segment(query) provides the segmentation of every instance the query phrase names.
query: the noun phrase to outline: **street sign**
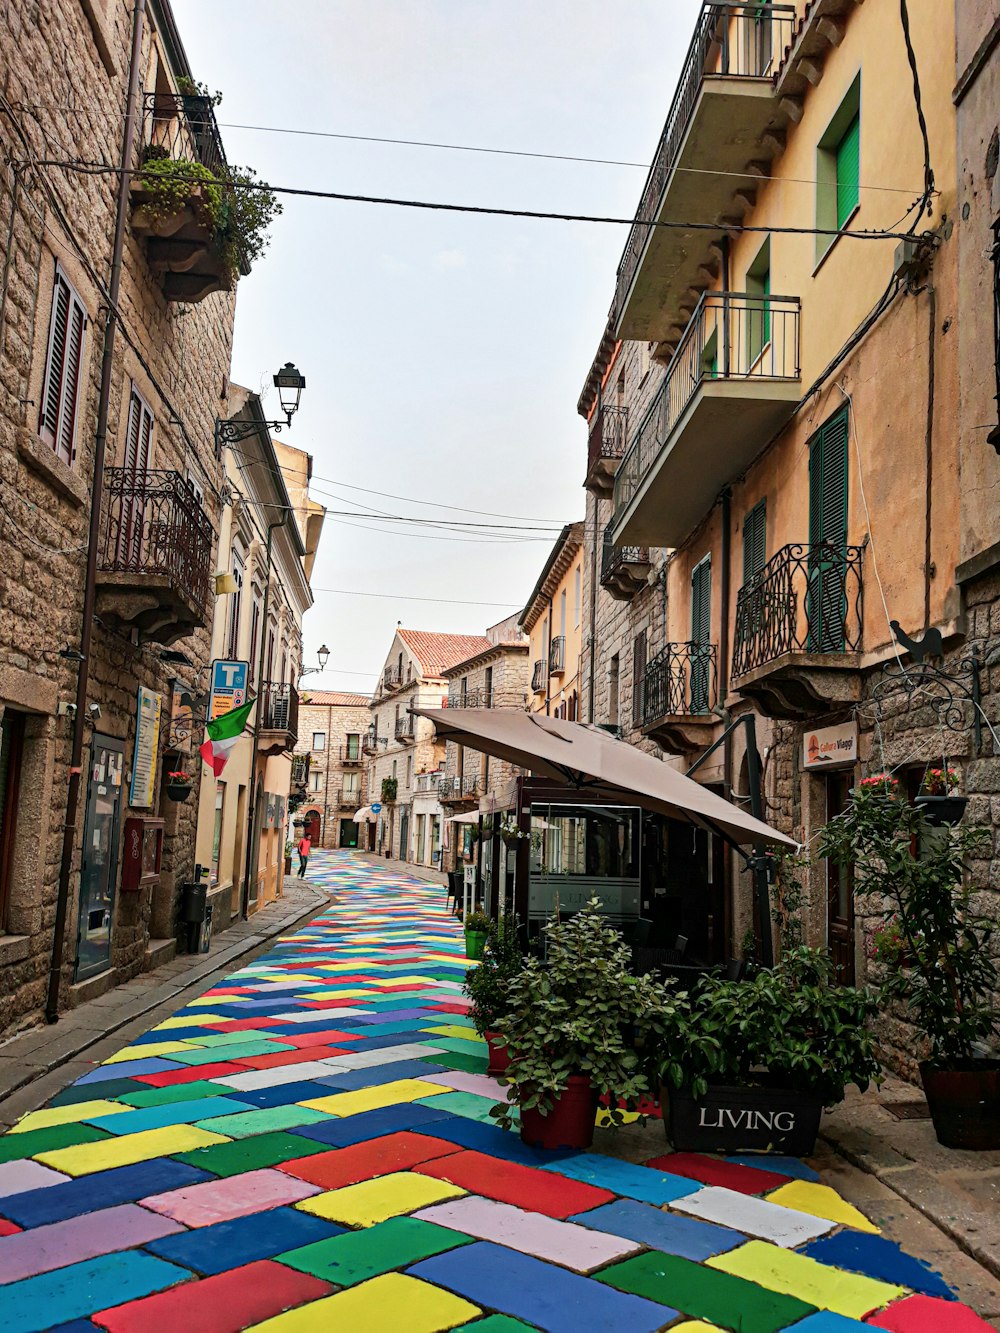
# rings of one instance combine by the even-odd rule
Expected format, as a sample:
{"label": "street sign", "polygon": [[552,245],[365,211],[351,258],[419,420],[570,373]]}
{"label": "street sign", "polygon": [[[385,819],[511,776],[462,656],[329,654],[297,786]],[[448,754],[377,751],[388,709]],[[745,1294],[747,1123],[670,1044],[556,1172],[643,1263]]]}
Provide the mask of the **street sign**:
{"label": "street sign", "polygon": [[382,805],[378,802],[373,802],[371,806],[372,813],[376,815],[380,813],[382,809]]}
{"label": "street sign", "polygon": [[217,659],[212,662],[209,708],[208,719],[213,720],[246,703],[249,672],[249,663],[245,661],[232,661]]}

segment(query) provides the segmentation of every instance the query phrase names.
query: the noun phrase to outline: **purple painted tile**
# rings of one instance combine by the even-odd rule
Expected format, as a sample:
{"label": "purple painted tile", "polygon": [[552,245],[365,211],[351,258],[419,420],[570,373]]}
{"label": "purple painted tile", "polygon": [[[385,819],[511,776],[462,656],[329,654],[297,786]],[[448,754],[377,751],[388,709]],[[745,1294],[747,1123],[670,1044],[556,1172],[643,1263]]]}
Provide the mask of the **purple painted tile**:
{"label": "purple painted tile", "polygon": [[0,1166],[0,1198],[5,1198],[21,1193],[56,1185],[67,1181],[70,1177],[29,1159],[11,1160]]}
{"label": "purple painted tile", "polygon": [[138,1246],[181,1230],[178,1223],[132,1204],[126,1204],[38,1228],[0,1239],[0,1283],[11,1283],[120,1250]]}
{"label": "purple painted tile", "polygon": [[286,1204],[290,1204],[322,1192],[320,1188],[275,1170],[266,1168],[144,1198],[141,1202],[144,1207],[194,1227],[209,1225]]}

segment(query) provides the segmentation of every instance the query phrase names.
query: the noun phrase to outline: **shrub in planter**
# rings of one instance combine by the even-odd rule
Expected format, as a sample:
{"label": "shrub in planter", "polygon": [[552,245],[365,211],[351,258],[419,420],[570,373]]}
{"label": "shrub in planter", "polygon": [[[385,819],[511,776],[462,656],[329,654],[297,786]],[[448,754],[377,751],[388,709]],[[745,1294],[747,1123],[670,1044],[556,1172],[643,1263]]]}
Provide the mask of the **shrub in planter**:
{"label": "shrub in planter", "polygon": [[520,925],[517,917],[509,914],[491,924],[479,967],[467,971],[464,990],[473,1003],[469,1013],[478,1034],[486,1040],[489,1048],[489,1073],[502,1073],[509,1061],[508,1049],[498,1029],[498,1024],[508,1005],[510,981],[524,969],[524,959],[520,943]]}
{"label": "shrub in planter", "polygon": [[381,799],[383,803],[390,803],[395,802],[397,796],[398,786],[398,780],[393,777],[382,778],[381,789]]}
{"label": "shrub in planter", "polygon": [[748,981],[734,982],[710,975],[689,992],[670,993],[652,1017],[650,1041],[658,1052],[665,1127],[676,1149],[698,1151],[772,1151],[798,1154],[812,1151],[822,1108],[840,1101],[851,1082],[863,1090],[880,1075],[869,1024],[877,1006],[867,992],[832,984],[832,962],[826,951],[799,946],[789,950],[771,969],[761,969]]}
{"label": "shrub in planter", "polygon": [[900,1004],[923,1038],[928,1055],[919,1067],[938,1139],[947,1147],[1000,1148],[1000,1058],[996,1058],[998,968],[990,948],[995,923],[975,911],[965,865],[988,845],[989,830],[962,824],[934,828],[931,837],[921,808],[897,800],[887,809],[873,805],[869,789],[859,785],[847,810],[825,828],[819,854],[854,865],[856,886],[862,891],[874,889],[892,898],[907,965],[889,965],[878,995],[882,1004]]}
{"label": "shrub in planter", "polygon": [[490,917],[481,911],[473,911],[466,916],[463,923],[466,941],[466,955],[471,959],[477,960],[483,957],[485,946],[493,923]]}
{"label": "shrub in planter", "polygon": [[519,973],[508,980],[508,1008],[497,1025],[512,1055],[501,1081],[511,1088],[510,1102],[492,1107],[491,1114],[506,1129],[514,1124],[514,1106],[520,1109],[522,1140],[546,1147],[588,1147],[592,1141],[598,1097],[608,1094],[611,1124],[621,1124],[621,1105],[634,1106],[649,1087],[639,1056],[627,1039],[629,1032],[643,1036],[652,1013],[661,1005],[661,989],[652,977],[630,974],[631,952],[616,929],[608,924],[595,897],[582,911],[565,922],[554,916],[545,926],[546,959],[529,958]]}
{"label": "shrub in planter", "polygon": [[142,214],[147,225],[154,230],[169,233],[169,221],[188,208],[200,224],[211,230],[215,228],[222,204],[222,190],[220,182],[208,168],[198,162],[167,157],[156,157],[145,161],[137,177],[137,184],[143,193]]}

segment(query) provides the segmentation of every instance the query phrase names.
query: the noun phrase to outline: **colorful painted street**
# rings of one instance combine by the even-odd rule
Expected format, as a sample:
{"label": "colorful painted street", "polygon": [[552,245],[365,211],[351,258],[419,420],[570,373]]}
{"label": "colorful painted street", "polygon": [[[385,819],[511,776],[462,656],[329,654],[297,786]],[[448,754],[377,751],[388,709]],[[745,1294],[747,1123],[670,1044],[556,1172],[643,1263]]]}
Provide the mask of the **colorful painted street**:
{"label": "colorful painted street", "polygon": [[254,1326],[282,1333],[332,1329],[420,1333],[466,1327],[490,1333],[529,1328],[571,1333],[584,1330],[842,1333],[866,1327],[905,1333],[960,1333],[989,1327],[956,1300],[941,1278],[878,1234],[878,1228],[799,1160],[762,1158],[755,1164],[674,1153],[638,1165],[596,1152],[545,1154],[491,1124],[489,1110],[500,1094],[466,1013],[464,944],[441,887],[366,864],[349,853],[318,853],[310,870],[331,892],[330,910],[90,1072],[0,1139],[0,1275],[5,1333],[53,1329],[222,1333]]}

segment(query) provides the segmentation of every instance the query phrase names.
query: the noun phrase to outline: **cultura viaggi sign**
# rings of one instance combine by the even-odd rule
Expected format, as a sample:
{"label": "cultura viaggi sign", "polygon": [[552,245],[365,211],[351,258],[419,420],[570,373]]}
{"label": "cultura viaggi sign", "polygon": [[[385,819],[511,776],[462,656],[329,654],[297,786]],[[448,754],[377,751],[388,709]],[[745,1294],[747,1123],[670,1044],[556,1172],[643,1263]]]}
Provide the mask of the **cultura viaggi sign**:
{"label": "cultura viaggi sign", "polygon": [[813,771],[832,767],[853,765],[857,759],[858,745],[857,723],[852,722],[835,726],[805,731],[803,738],[803,768]]}

